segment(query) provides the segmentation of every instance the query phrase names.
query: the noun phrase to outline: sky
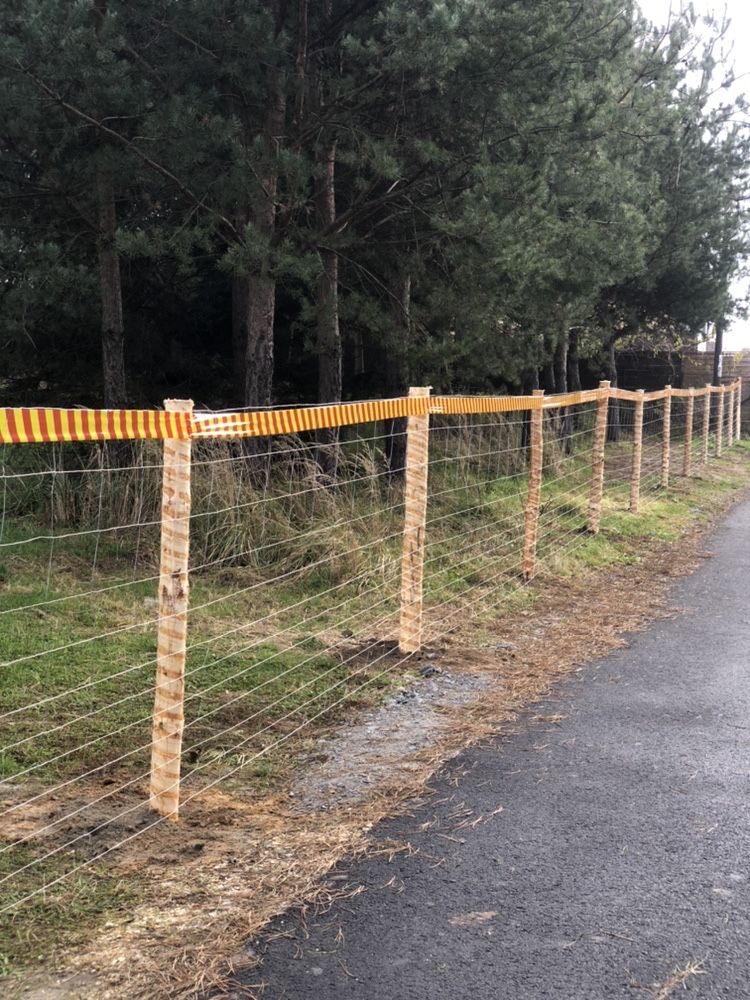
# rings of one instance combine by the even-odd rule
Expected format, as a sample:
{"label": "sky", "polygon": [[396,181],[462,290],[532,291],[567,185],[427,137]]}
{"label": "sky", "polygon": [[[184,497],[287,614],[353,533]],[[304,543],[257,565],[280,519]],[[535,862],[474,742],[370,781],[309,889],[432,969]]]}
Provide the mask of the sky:
{"label": "sky", "polygon": [[[726,15],[730,22],[727,34],[726,61],[728,68],[733,68],[736,80],[731,93],[750,95],[750,48],[745,43],[750,34],[750,3],[746,0],[728,0],[724,3],[710,0],[693,0],[693,6],[697,14],[712,14],[719,21]],[[741,348],[750,348],[750,317],[746,320],[736,318],[724,334],[724,350],[737,350]],[[637,0],[642,11],[655,24],[665,24],[669,17],[670,9],[679,10],[681,5],[679,0]],[[750,296],[750,277],[738,281],[732,288],[735,298]],[[722,96],[726,99],[727,91]]]}

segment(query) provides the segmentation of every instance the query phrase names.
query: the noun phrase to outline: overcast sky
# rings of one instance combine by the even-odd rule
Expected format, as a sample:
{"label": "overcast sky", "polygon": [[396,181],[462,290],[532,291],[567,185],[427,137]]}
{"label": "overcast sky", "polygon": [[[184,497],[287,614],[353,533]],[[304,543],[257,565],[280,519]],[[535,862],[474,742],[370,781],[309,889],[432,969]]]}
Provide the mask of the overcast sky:
{"label": "overcast sky", "polygon": [[[713,14],[718,21],[726,14],[730,22],[727,38],[726,57],[737,78],[733,93],[749,94],[750,90],[750,48],[745,44],[750,34],[750,3],[746,0],[729,0],[725,3],[716,3],[709,0],[692,0],[697,14]],[[680,10],[680,0],[637,0],[644,14],[655,24],[666,24],[671,9]],[[744,347],[750,348],[750,320],[736,319],[725,334],[724,350],[734,350]],[[736,297],[746,297],[750,292],[750,279],[744,279],[733,288]]]}

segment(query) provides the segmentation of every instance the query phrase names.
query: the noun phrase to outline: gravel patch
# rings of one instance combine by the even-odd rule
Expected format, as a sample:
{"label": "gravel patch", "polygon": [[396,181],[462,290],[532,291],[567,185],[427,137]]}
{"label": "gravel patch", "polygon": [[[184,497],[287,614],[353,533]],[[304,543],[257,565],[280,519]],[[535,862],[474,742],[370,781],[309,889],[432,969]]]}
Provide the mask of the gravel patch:
{"label": "gravel patch", "polygon": [[377,787],[421,766],[414,759],[415,754],[433,745],[436,733],[448,725],[446,710],[469,704],[492,685],[488,675],[452,672],[440,667],[436,659],[423,666],[413,683],[379,707],[363,714],[357,722],[344,729],[332,739],[321,738],[311,759],[292,786],[290,796],[303,812],[315,812],[351,806],[372,795]]}

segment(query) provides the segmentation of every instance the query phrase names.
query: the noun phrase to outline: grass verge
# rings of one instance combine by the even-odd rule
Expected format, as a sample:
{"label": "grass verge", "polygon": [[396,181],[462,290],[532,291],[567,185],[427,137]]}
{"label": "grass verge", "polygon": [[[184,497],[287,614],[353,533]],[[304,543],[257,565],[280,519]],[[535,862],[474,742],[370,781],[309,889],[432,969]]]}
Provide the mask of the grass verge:
{"label": "grass verge", "polygon": [[[0,868],[9,903],[60,879],[3,921],[0,951],[5,972],[22,980],[29,970],[91,940],[103,924],[121,924],[160,894],[174,864],[202,853],[206,824],[217,842],[234,843],[226,828],[243,829],[261,801],[277,793],[316,749],[316,738],[415,677],[419,664],[393,653],[400,544],[398,490],[389,488],[377,495],[352,495],[319,517],[329,528],[313,545],[267,565],[222,565],[194,575],[186,732],[188,789],[197,791],[223,777],[221,788],[194,799],[182,831],[143,832],[150,821],[144,805],[155,643],[152,568],[145,562],[145,579],[121,583],[134,551],[130,539],[99,544],[93,581],[89,539],[82,548],[41,541],[5,549],[0,611],[8,611],[0,645],[5,667],[0,710],[6,715],[6,744],[17,744],[2,756],[5,848]],[[653,472],[644,479],[642,512],[636,516],[627,512],[627,445],[610,447],[601,533],[593,537],[584,532],[590,468],[585,454],[548,464],[540,519],[539,574],[532,587],[518,579],[518,565],[525,482],[512,468],[491,478],[489,468],[469,466],[438,480],[430,513],[425,593],[427,636],[433,650],[477,648],[496,633],[498,616],[532,616],[551,588],[584,582],[591,574],[642,562],[654,544],[675,543],[697,522],[705,522],[746,486],[750,451],[744,442],[698,476],[659,490]],[[4,540],[34,538],[40,528],[9,518]],[[134,852],[107,853],[120,840],[138,834],[132,844],[149,855],[149,865],[134,863]],[[37,803],[16,810],[19,801],[40,795]],[[48,789],[79,778],[50,797]],[[305,570],[284,576],[290,563]],[[95,598],[73,596],[97,589]],[[16,711],[38,701],[33,712]]]}

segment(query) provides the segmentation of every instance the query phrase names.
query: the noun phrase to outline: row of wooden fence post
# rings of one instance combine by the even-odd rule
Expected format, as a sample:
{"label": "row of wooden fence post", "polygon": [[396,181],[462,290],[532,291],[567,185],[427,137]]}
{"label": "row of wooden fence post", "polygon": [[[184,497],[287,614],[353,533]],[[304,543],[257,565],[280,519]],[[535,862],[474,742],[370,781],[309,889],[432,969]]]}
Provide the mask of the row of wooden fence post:
{"label": "row of wooden fence post", "polygon": [[[157,813],[175,820],[179,814],[189,578],[188,574],[191,504],[191,443],[189,439],[164,441],[157,660],[151,758],[150,805]],[[429,456],[429,414],[407,417],[403,540],[401,570],[399,649],[406,656],[421,649],[423,629],[423,585]],[[525,511],[521,575],[529,581],[535,574],[543,470],[544,440],[543,390],[533,392],[539,404],[530,408],[528,490]],[[587,530],[596,535],[601,525],[610,382],[599,383],[592,451],[592,467],[587,516]],[[740,437],[741,387],[739,381],[732,387],[711,388],[703,397],[701,464],[708,461],[712,393],[718,394],[715,447],[717,457],[722,453],[724,426],[724,397],[728,391],[727,438],[730,444]],[[639,511],[643,439],[645,393],[641,389],[635,399],[630,486],[630,511]],[[667,385],[662,415],[661,487],[669,486],[672,389]],[[685,437],[682,470],[684,476],[691,476],[695,393],[692,389],[687,397]],[[165,410],[192,413],[192,401],[166,400]],[[429,386],[410,388],[409,398],[430,396]]]}

